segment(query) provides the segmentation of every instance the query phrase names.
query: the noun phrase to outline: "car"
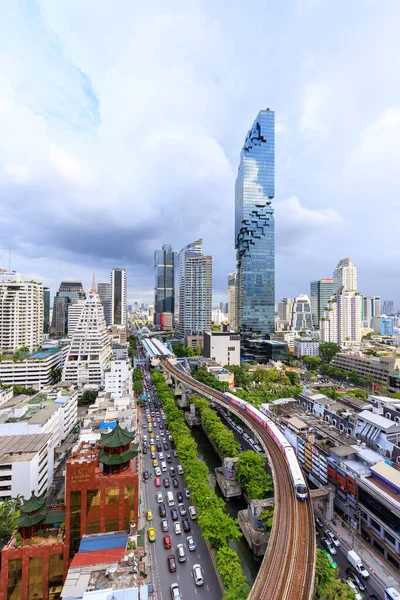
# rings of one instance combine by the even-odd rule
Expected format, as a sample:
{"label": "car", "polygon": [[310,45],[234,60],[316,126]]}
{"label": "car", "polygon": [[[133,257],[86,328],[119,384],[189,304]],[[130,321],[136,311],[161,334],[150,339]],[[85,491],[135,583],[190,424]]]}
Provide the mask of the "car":
{"label": "car", "polygon": [[177,521],[179,517],[178,516],[178,511],[174,508],[172,508],[171,511],[171,517],[173,521]]}
{"label": "car", "polygon": [[179,503],[178,505],[178,509],[181,516],[185,516],[187,513],[186,509],[183,503]]}
{"label": "car", "polygon": [[349,566],[346,570],[346,574],[348,578],[352,579],[361,592],[365,591],[366,590],[366,586],[365,585],[358,575],[355,570],[350,567]]}
{"label": "car", "polygon": [[164,503],[161,503],[159,506],[159,514],[161,518],[166,517],[166,507]]}
{"label": "car", "polygon": [[[170,464],[172,462],[172,458],[171,455],[168,454],[166,459],[168,464]],[[165,450],[165,446],[164,444],[164,448]]]}
{"label": "car", "polygon": [[156,487],[160,487],[161,485],[161,481],[160,477],[156,477],[155,480],[155,485]]}
{"label": "car", "polygon": [[147,424],[144,420],[143,424],[143,428],[146,429],[147,428]]}
{"label": "car", "polygon": [[156,457],[156,453],[155,451],[151,451],[151,458],[153,461]]}
{"label": "car", "polygon": [[177,470],[179,475],[183,475],[184,471],[183,473],[183,468],[179,463],[177,466]]}
{"label": "car", "polygon": [[147,429],[148,432],[151,433],[153,432],[151,431],[153,431],[151,426],[148,426]]}
{"label": "car", "polygon": [[172,585],[171,583],[170,589],[171,599],[174,600],[181,600],[181,597],[179,587],[177,583],[173,583]]}
{"label": "car", "polygon": [[[153,422],[152,424],[153,428],[157,428],[158,425],[157,422]],[[157,435],[156,437],[158,437]]]}
{"label": "car", "polygon": [[155,542],[156,540],[156,533],[154,528],[152,527],[151,526],[148,530],[148,538],[149,542]]}
{"label": "car", "polygon": [[350,579],[345,580],[345,582],[353,592],[354,594],[355,600],[363,600],[363,598],[362,594],[358,591],[357,587],[354,582]]}
{"label": "car", "polygon": [[203,585],[203,572],[201,567],[200,564],[194,564],[192,570],[194,579],[196,586],[199,586]]}
{"label": "car", "polygon": [[183,495],[181,491],[177,492],[177,497],[176,495],[178,503],[182,503],[184,498],[183,499]]}
{"label": "car", "polygon": [[148,480],[150,476],[149,473],[149,471],[145,470],[147,471],[144,471],[143,475],[143,479],[146,480]]}
{"label": "car", "polygon": [[331,531],[329,530],[325,530],[325,534],[328,536],[335,547],[339,547],[340,545],[340,543],[338,539],[335,534]]}
{"label": "car", "polygon": [[150,508],[146,513],[146,517],[148,521],[152,521],[153,517],[152,511]]}
{"label": "car", "polygon": [[321,519],[316,515],[314,515],[314,519],[316,524],[320,527],[323,527],[323,523]]}
{"label": "car", "polygon": [[159,455],[159,460],[163,461],[164,460],[164,456],[163,452],[160,452]]}
{"label": "car", "polygon": [[189,513],[192,520],[196,520],[197,518],[197,512],[194,506],[189,506]]}
{"label": "car", "polygon": [[169,527],[168,520],[166,519],[162,519],[161,522],[161,528],[163,532],[167,532],[169,531]]}
{"label": "car", "polygon": [[186,518],[182,520],[182,525],[183,529],[185,532],[189,532],[191,529],[190,523],[188,519]]}
{"label": "car", "polygon": [[[166,452],[169,448],[169,444],[166,442],[164,442],[163,444],[163,448]],[[167,456],[167,462],[171,462],[172,460],[172,459],[170,456],[171,460],[170,459],[169,461]]]}
{"label": "car", "polygon": [[164,426],[161,422],[159,425],[160,430],[163,430],[164,428]]}
{"label": "car", "polygon": [[167,560],[169,572],[176,572],[176,563],[175,558],[173,554],[169,554],[171,555],[168,555]]}
{"label": "car", "polygon": [[195,551],[196,549],[196,544],[194,540],[193,536],[187,536],[186,541],[187,539],[187,545],[190,552]]}
{"label": "car", "polygon": [[[176,450],[174,450],[173,453],[173,455],[175,458],[178,457],[178,454]],[[172,444],[171,445],[172,447]]]}
{"label": "car", "polygon": [[178,561],[181,562],[185,562],[187,557],[184,545],[182,543],[177,545],[177,551]]}
{"label": "car", "polygon": [[156,457],[155,460],[154,458],[152,462],[153,466],[153,467],[157,467],[159,463],[158,464],[158,460]]}
{"label": "car", "polygon": [[323,552],[327,558],[329,562],[331,567],[335,569],[337,568],[337,564],[334,560],[330,553],[326,550],[323,551]]}
{"label": "car", "polygon": [[175,477],[176,473],[175,469],[174,467],[170,467],[169,469],[170,475],[171,477]]}
{"label": "car", "polygon": [[161,443],[157,443],[156,446],[158,452],[162,451],[162,447]]}
{"label": "car", "polygon": [[156,442],[159,442],[160,440],[160,436],[158,435],[156,435]]}
{"label": "car", "polygon": [[142,454],[147,454],[148,451],[147,446],[144,446],[142,452],[144,453]]}
{"label": "car", "polygon": [[160,417],[157,417],[157,423],[160,423],[161,421]]}
{"label": "car", "polygon": [[332,555],[336,555],[336,549],[331,542],[329,538],[325,537],[324,536],[321,540],[322,543]]}
{"label": "car", "polygon": [[170,482],[168,478],[164,478],[163,481],[163,483],[165,488],[169,488],[170,486]]}
{"label": "car", "polygon": [[162,493],[157,493],[156,497],[157,503],[162,503],[163,501],[163,497]]}
{"label": "car", "polygon": [[152,419],[153,423],[157,422],[156,421],[156,419],[154,416]]}
{"label": "car", "polygon": [[143,444],[146,443],[147,445],[147,435],[143,435]]}
{"label": "car", "polygon": [[185,488],[184,491],[185,496],[188,500],[190,498],[191,494],[190,490],[187,488]]}
{"label": "car", "polygon": [[171,539],[169,535],[167,535],[163,537],[163,542],[165,550],[166,549],[170,549],[172,546],[172,544]]}
{"label": "car", "polygon": [[153,444],[150,445],[150,450],[151,452],[155,452],[156,450],[155,445]]}
{"label": "car", "polygon": [[160,467],[155,467],[155,473],[156,477],[160,477],[161,475],[161,471]]}
{"label": "car", "polygon": [[175,477],[172,482],[173,483],[173,487],[176,488],[180,487],[179,486],[179,483],[177,479]]}
{"label": "car", "polygon": [[177,521],[176,520],[173,524],[174,531],[177,535],[182,533],[182,531],[180,523]]}

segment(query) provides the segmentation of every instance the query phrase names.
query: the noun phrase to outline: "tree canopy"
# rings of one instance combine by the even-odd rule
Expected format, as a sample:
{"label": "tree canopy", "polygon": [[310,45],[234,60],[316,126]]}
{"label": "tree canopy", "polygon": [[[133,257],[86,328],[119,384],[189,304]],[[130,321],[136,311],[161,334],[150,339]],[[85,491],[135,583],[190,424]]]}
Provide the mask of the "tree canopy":
{"label": "tree canopy", "polygon": [[323,342],[325,343],[320,343],[319,348],[319,352],[321,360],[326,363],[330,363],[331,361],[340,350],[340,346],[338,344],[331,342]]}
{"label": "tree canopy", "polygon": [[272,478],[265,472],[265,457],[262,456],[251,450],[249,450],[240,455],[236,465],[236,479],[241,484],[248,496],[252,499],[262,499],[267,497],[273,488]]}

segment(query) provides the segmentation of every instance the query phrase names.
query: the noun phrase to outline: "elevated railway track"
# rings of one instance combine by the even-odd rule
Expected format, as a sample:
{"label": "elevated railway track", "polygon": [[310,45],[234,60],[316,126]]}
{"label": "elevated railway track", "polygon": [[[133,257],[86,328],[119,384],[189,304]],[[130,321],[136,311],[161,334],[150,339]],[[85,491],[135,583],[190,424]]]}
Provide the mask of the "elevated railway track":
{"label": "elevated railway track", "polygon": [[241,418],[256,435],[269,457],[274,480],[275,494],[275,509],[272,529],[266,553],[251,591],[248,600],[312,600],[313,596],[316,549],[313,511],[310,498],[302,502],[296,499],[288,467],[279,448],[267,431],[259,422],[246,412],[231,404],[225,399],[223,394],[197,381],[174,366],[166,359],[161,359],[161,365],[170,375],[203,396],[227,408]]}

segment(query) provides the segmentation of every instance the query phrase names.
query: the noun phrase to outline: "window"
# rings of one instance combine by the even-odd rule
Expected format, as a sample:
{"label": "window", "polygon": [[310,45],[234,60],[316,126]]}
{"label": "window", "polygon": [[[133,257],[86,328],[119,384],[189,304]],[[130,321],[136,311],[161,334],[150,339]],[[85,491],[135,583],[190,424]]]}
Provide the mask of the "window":
{"label": "window", "polygon": [[43,596],[42,592],[43,580],[43,557],[29,557],[29,570],[28,593],[28,600],[37,600]]}
{"label": "window", "polygon": [[119,487],[114,487],[112,488],[107,488],[106,491],[106,505],[118,505],[119,503]]}
{"label": "window", "polygon": [[87,519],[86,526],[86,533],[100,533],[100,489],[94,490],[87,490],[86,507],[86,515]]}
{"label": "window", "polygon": [[22,570],[22,559],[16,559],[8,561],[8,570],[7,593],[7,600],[21,600]]}
{"label": "window", "polygon": [[72,557],[77,550],[78,550],[81,537],[81,491],[75,491],[70,493],[70,554]]}
{"label": "window", "polygon": [[380,526],[374,519],[370,518],[370,523],[373,528],[380,532]]}

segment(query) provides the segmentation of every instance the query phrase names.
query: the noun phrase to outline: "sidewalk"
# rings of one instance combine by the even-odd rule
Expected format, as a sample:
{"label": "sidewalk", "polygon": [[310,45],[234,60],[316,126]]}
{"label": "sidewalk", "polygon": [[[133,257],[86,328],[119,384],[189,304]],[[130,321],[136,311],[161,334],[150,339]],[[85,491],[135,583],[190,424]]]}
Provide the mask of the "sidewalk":
{"label": "sidewalk", "polygon": [[[354,532],[349,528],[349,524],[335,513],[335,518],[336,526],[331,522],[328,523],[329,528],[333,530],[346,550],[352,549],[356,551],[371,574],[373,574],[383,589],[390,586],[394,586],[397,590],[400,586],[400,574],[383,558],[373,546],[361,538],[358,532]],[[321,515],[318,510],[319,516]]]}

